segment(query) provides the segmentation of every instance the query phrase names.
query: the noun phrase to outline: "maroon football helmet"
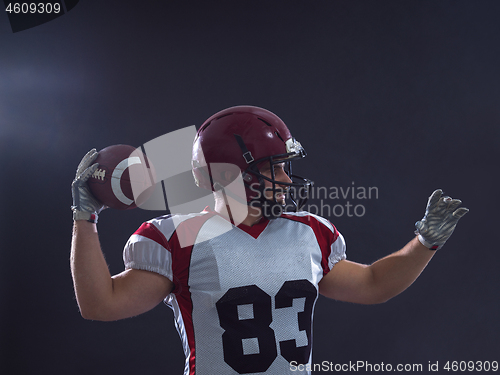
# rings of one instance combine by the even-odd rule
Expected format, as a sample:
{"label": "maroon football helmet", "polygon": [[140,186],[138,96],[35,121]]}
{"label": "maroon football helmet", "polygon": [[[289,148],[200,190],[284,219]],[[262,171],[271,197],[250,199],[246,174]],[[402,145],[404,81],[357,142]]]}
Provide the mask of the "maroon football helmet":
{"label": "maroon football helmet", "polygon": [[[262,108],[250,106],[236,106],[218,112],[205,121],[198,131],[193,146],[192,161],[193,175],[198,186],[214,191],[222,189],[231,182],[224,179],[225,172],[231,167],[242,175],[245,186],[247,205],[257,205],[263,208],[263,213],[266,217],[273,218],[281,214],[282,208],[276,211],[276,207],[282,207],[274,198],[272,202],[264,197],[264,179],[272,182],[272,197],[279,189],[277,185],[286,186],[295,210],[299,209],[305,204],[312,181],[291,174],[291,160],[305,157],[306,153],[301,144],[294,139],[284,122],[275,114]],[[273,165],[285,162],[285,170],[292,181],[291,183],[275,181]],[[265,176],[260,173],[259,168],[266,162],[270,163],[271,178]]]}

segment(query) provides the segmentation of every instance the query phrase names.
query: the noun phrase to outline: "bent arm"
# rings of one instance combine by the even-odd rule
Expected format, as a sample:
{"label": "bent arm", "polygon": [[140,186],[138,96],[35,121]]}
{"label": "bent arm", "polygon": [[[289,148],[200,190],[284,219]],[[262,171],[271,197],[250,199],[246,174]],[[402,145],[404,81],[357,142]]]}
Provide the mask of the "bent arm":
{"label": "bent arm", "polygon": [[82,220],[74,221],[74,226],[71,250],[71,269],[76,297],[82,316],[87,319],[108,321],[121,319],[135,316],[150,310],[162,301],[172,290],[173,284],[168,278],[153,272],[137,270],[127,270],[117,275],[111,277],[110,273],[100,246],[96,224]]}
{"label": "bent arm", "polygon": [[435,253],[421,244],[417,236],[401,249],[369,265],[365,265],[345,260],[338,262],[333,268],[319,283],[319,292],[327,297],[342,301],[364,304],[373,304],[385,302],[403,291],[411,285],[421,273]]}

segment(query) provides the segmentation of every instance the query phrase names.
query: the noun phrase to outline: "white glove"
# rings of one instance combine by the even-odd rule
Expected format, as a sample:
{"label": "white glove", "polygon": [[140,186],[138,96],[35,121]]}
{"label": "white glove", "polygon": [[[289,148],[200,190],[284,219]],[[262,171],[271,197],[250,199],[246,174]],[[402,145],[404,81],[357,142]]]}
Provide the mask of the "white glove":
{"label": "white glove", "polygon": [[98,167],[98,163],[92,164],[98,156],[96,149],[92,149],[85,155],[78,166],[75,178],[72,183],[72,190],[73,204],[71,208],[73,212],[73,220],[86,220],[95,223],[97,223],[99,213],[107,207],[98,201],[90,192],[87,182],[88,178],[93,174]]}
{"label": "white glove", "polygon": [[457,199],[453,199],[447,196],[442,197],[442,190],[439,189],[434,191],[429,198],[425,214],[423,218],[415,224],[416,228],[415,234],[417,234],[419,239],[422,244],[432,250],[436,250],[440,249],[452,234],[460,218],[464,216],[469,210],[463,207],[458,208],[462,202]]}

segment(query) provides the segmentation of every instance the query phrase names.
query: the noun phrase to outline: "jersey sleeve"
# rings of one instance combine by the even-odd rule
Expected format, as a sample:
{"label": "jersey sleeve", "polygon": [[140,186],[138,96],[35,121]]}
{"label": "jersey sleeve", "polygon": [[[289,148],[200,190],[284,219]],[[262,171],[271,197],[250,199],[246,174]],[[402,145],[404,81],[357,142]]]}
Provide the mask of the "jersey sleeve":
{"label": "jersey sleeve", "polygon": [[163,233],[158,227],[156,221],[150,221],[142,224],[136,232],[130,237],[125,246],[123,253],[123,258],[126,269],[132,269],[145,270],[155,272],[168,278],[173,282],[172,259],[172,253],[168,241]]}
{"label": "jersey sleeve", "polygon": [[342,235],[330,221],[322,217],[312,214],[310,215],[317,219],[318,228],[316,230],[318,239],[322,251],[323,259],[323,266],[325,275],[333,268],[335,264],[342,260],[347,259],[346,252],[346,245],[344,237]]}
{"label": "jersey sleeve", "polygon": [[334,226],[334,234],[336,231],[337,235],[335,241],[331,245],[331,250],[330,254],[328,258],[328,266],[330,270],[332,269],[335,264],[342,260],[347,259],[346,252],[346,246],[344,237],[340,234]]}

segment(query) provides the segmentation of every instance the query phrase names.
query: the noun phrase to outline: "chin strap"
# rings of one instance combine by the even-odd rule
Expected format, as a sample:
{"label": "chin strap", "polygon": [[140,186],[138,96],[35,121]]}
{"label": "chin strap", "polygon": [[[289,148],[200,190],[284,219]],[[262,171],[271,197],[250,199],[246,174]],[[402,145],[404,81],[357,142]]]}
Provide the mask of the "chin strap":
{"label": "chin strap", "polygon": [[228,214],[231,224],[236,226],[235,222],[232,215],[230,205],[228,200],[227,197],[225,189],[222,185],[217,182],[214,185],[214,189],[221,192],[223,196],[225,206],[227,210]]}
{"label": "chin strap", "polygon": [[249,164],[254,161],[254,159],[251,153],[247,148],[241,136],[237,134],[234,134],[235,138],[243,153],[242,155],[244,158],[247,164]]}

